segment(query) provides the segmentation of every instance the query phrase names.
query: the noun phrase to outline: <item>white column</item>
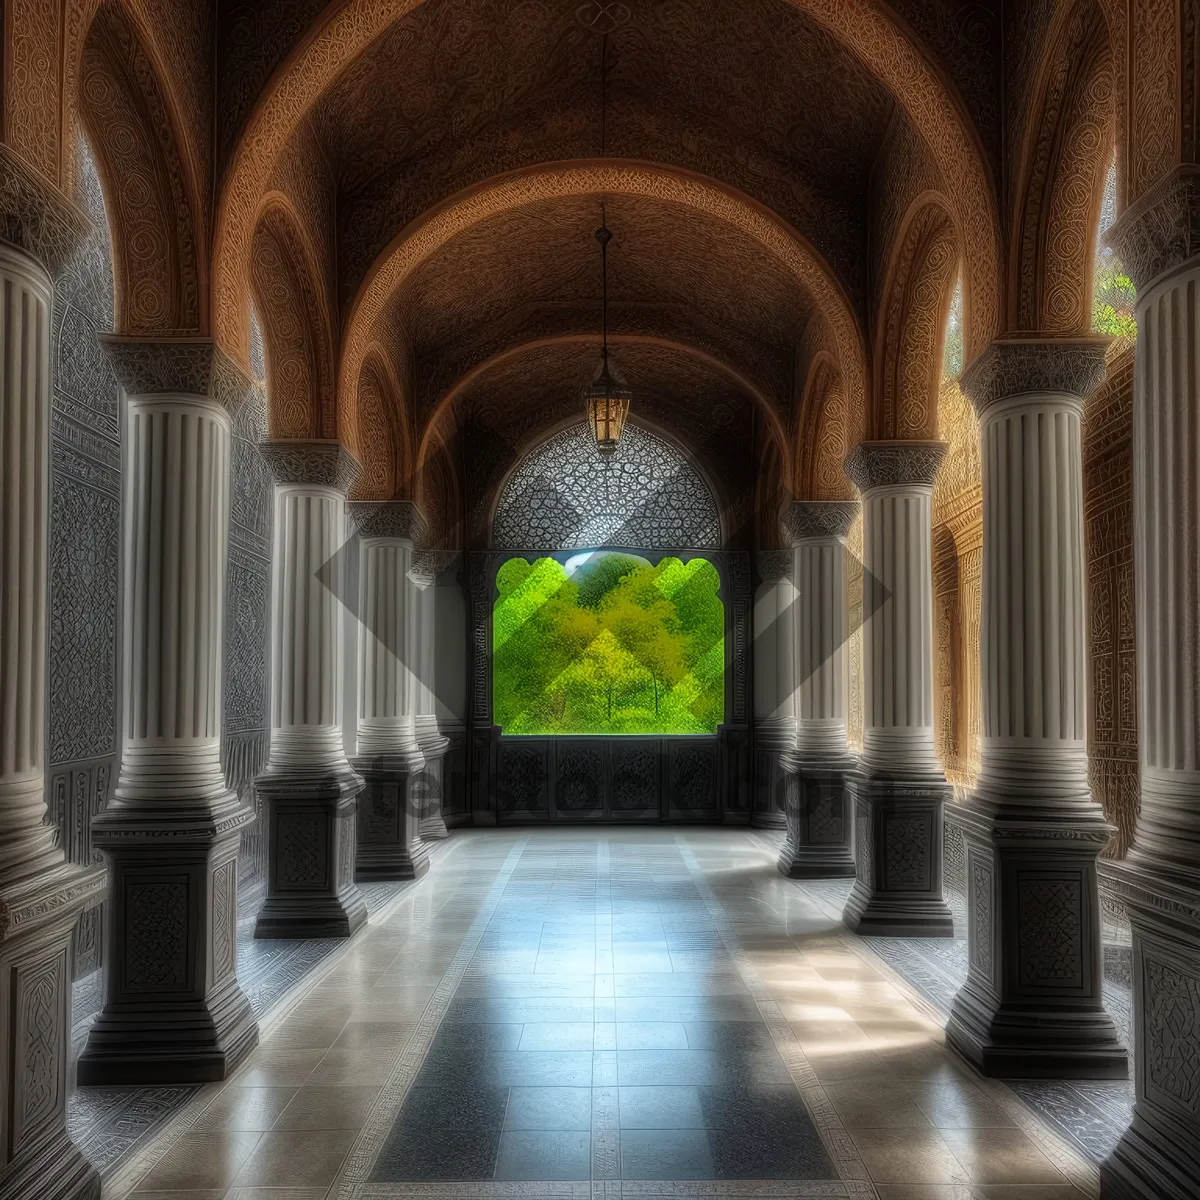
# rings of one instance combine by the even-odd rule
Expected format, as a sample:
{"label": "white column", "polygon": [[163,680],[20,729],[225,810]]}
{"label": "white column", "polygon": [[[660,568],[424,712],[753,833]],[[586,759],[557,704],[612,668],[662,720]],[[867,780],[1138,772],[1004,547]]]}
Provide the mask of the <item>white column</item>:
{"label": "white column", "polygon": [[3,322],[0,367],[4,406],[0,419],[0,586],[4,600],[0,610],[0,879],[49,854],[55,831],[42,824],[44,813],[45,672],[49,448],[49,329],[52,286],[43,268],[22,252],[0,242],[0,318]]}
{"label": "white column", "polygon": [[758,555],[758,569],[763,579],[754,607],[754,654],[755,734],[758,745],[771,750],[790,750],[795,738],[796,647],[795,642],[795,591],[789,554],[770,554]]}
{"label": "white column", "polygon": [[887,936],[953,936],[953,919],[942,895],[944,805],[949,789],[934,750],[931,491],[946,449],[945,443],[924,441],[876,441],[860,443],[847,458],[844,470],[862,494],[864,562],[863,581],[863,753],[859,770],[847,782],[855,804],[857,878],[845,911],[846,924],[858,933]]}
{"label": "white column", "polygon": [[373,536],[360,539],[360,604],[358,753],[363,759],[387,755],[401,758],[412,770],[422,766],[423,756],[415,734],[415,674],[409,667],[413,662],[412,594],[408,579],[413,551],[411,541],[405,538]]}
{"label": "white column", "polygon": [[0,242],[0,915],[0,1185],[0,1194],[19,1200],[66,1200],[99,1195],[99,1176],[67,1138],[66,1121],[71,1015],[70,934],[82,908],[99,900],[104,884],[103,871],[67,865],[54,844],[54,829],[44,825],[44,744],[50,388],[50,313],[53,292],[46,270],[25,252]]}
{"label": "white column", "polygon": [[845,538],[860,506],[852,502],[796,502],[792,506],[794,578],[798,595],[796,615],[798,662],[797,752],[804,758],[839,760],[848,754],[848,603]]}
{"label": "white column", "polygon": [[848,457],[846,470],[863,495],[864,541],[864,766],[898,775],[941,776],[934,746],[933,705],[932,567],[931,507],[934,478],[946,451],[944,442],[864,442]]}
{"label": "white column", "polygon": [[1104,380],[1106,339],[1011,339],[993,343],[964,376],[963,387],[980,414],[983,469],[983,536],[981,665],[984,717],[982,760],[975,794],[959,815],[967,841],[969,976],[956,998],[947,1027],[948,1041],[987,1074],[1005,1076],[1124,1077],[1127,1057],[1101,1001],[1101,969],[1103,960],[1096,861],[1112,830],[1087,791],[1082,430],[1083,398]]}
{"label": "white column", "polygon": [[119,803],[160,805],[168,799],[205,804],[229,799],[220,761],[230,486],[231,434],[229,416],[218,402],[197,395],[133,397],[128,406],[124,509],[125,537],[123,649],[124,712],[121,766],[115,794]]}
{"label": "white column", "polygon": [[1200,1114],[1195,1103],[1195,1064],[1200,1057],[1200,402],[1197,371],[1200,350],[1200,169],[1183,165],[1131,205],[1108,237],[1136,284],[1138,332],[1133,387],[1133,523],[1140,806],[1133,844],[1115,879],[1129,914],[1132,936],[1136,1093],[1133,1122],[1102,1168],[1102,1189],[1113,1200],[1185,1200],[1200,1189]]}
{"label": "white column", "polygon": [[425,768],[422,774],[420,836],[426,839],[444,838],[449,834],[442,813],[443,758],[450,742],[440,733],[435,705],[436,582],[440,561],[438,553],[426,551],[416,555],[409,577],[413,602],[416,670],[414,674],[414,687],[416,698],[416,736],[425,760]]}
{"label": "white column", "polygon": [[342,609],[338,554],[346,539],[346,497],[351,471],[342,461],[349,456],[334,443],[267,443],[264,451],[276,474],[272,601],[272,728],[268,774],[349,774],[340,727],[342,672]]}
{"label": "white column", "polygon": [[1197,402],[1197,363],[1200,359],[1200,265],[1194,261],[1139,295],[1137,356],[1134,385],[1134,540],[1138,723],[1141,769],[1141,805],[1134,842],[1135,856],[1200,875],[1200,407]]}

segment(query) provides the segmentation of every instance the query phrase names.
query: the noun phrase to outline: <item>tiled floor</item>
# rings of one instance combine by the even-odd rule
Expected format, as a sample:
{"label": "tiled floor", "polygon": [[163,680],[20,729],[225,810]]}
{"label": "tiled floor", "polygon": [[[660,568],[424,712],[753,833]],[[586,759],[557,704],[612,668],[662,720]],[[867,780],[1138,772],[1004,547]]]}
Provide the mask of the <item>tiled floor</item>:
{"label": "tiled floor", "polygon": [[778,876],[766,844],[744,830],[606,829],[459,832],[456,853],[444,857],[383,924],[371,924],[228,1084],[192,1102],[196,1116],[136,1183],[137,1200],[303,1200],[404,1197],[839,1197],[886,1200],[1066,1200],[1094,1194],[1096,1171],[1040,1124],[1004,1085],[974,1078],[944,1050],[941,1032],[805,889]]}

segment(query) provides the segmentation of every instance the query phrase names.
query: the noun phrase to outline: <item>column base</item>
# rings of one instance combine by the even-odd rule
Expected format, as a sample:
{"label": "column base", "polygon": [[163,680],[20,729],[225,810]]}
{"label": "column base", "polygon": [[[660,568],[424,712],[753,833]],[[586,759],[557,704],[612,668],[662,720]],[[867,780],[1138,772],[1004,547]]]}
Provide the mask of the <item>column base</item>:
{"label": "column base", "polygon": [[834,878],[855,876],[857,869],[852,848],[852,802],[847,790],[847,773],[854,768],[854,759],[825,762],[796,760],[789,770],[785,781],[787,841],[778,861],[779,872],[790,878]]}
{"label": "column base", "polygon": [[1136,845],[1129,857],[1105,874],[1126,904],[1132,931],[1132,989],[1134,994],[1136,1094],[1132,1123],[1101,1170],[1102,1195],[1108,1200],[1192,1200],[1200,1190],[1200,1109],[1195,1101],[1200,1087],[1200,887],[1200,874],[1163,870],[1159,864],[1140,855]]}
{"label": "column base", "polygon": [[854,802],[857,878],[842,917],[850,930],[863,936],[921,937],[953,937],[953,917],[942,896],[942,870],[944,805],[952,790],[945,780],[936,776],[906,778],[875,773],[861,767],[848,774],[845,788]]}
{"label": "column base", "polygon": [[967,862],[968,918],[968,978],[954,1000],[946,1030],[947,1042],[986,1075],[1013,1078],[1126,1078],[1128,1071],[1127,1053],[1103,1004],[1101,987],[1103,956],[1096,859],[1112,833],[1098,805],[1080,802],[1059,810],[1026,802],[1020,805],[977,798],[976,803],[956,807],[956,821],[965,831]]}
{"label": "column base", "polygon": [[750,826],[754,828],[779,830],[787,828],[787,820],[785,814],[773,812],[756,812],[751,815]]}
{"label": "column base", "polygon": [[48,850],[14,866],[6,866],[0,885],[0,1004],[5,1016],[0,1027],[0,1191],[5,1200],[99,1200],[99,1176],[68,1138],[66,1119],[71,1033],[71,946],[73,929],[81,911],[103,899],[105,871],[99,866],[83,867],[65,863],[61,851]]}
{"label": "column base", "polygon": [[183,808],[175,802],[161,807],[115,805],[93,819],[93,838],[108,860],[111,912],[108,926],[105,1006],[92,1025],[77,1067],[79,1085],[176,1084],[218,1081],[226,1078],[258,1043],[258,1025],[236,975],[237,896],[237,857],[242,828],[254,819],[232,791],[214,804]]}
{"label": "column base", "polygon": [[388,763],[375,758],[354,760],[355,769],[363,778],[364,786],[358,800],[355,882],[403,881],[420,878],[429,868],[429,847],[419,832],[419,821],[410,790],[420,768],[411,768],[402,761]]}
{"label": "column base", "polygon": [[6,1200],[101,1200],[101,1181],[99,1173],[71,1141],[63,1129],[46,1140],[38,1149],[16,1162],[6,1171],[0,1172],[0,1195]]}
{"label": "column base", "polygon": [[450,835],[442,815],[444,758],[449,745],[448,739],[440,738],[438,742],[422,747],[425,758],[424,769],[414,778],[413,797],[414,808],[420,815],[418,830],[420,839],[427,841],[443,840]]}
{"label": "column base", "polygon": [[255,784],[268,803],[269,843],[267,894],[256,921],[254,937],[258,939],[348,938],[367,920],[365,899],[355,883],[356,815],[357,798],[365,782],[354,772],[309,776],[266,773]]}

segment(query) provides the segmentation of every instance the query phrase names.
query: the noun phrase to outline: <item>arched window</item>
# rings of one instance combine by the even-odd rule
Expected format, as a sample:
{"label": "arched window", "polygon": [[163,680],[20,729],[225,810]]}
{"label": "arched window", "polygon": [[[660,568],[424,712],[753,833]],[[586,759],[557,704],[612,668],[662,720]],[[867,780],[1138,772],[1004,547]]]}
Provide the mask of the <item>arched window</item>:
{"label": "arched window", "polygon": [[1134,314],[1136,289],[1124,266],[1113,250],[1103,244],[1108,229],[1116,222],[1116,162],[1114,153],[1107,176],[1098,225],[1095,258],[1093,292],[1093,330],[1121,340],[1132,342],[1136,337],[1136,320]]}
{"label": "arched window", "polygon": [[963,331],[963,296],[961,271],[955,281],[947,322],[943,350],[943,379],[957,379],[961,374],[963,367],[964,344]]}
{"label": "arched window", "polygon": [[551,436],[527,455],[503,487],[494,518],[492,541],[496,548],[561,550],[612,547],[644,549],[704,549],[720,547],[721,531],[716,500],[704,479],[673,444],[637,426],[627,424],[615,455],[600,459],[586,421]]}

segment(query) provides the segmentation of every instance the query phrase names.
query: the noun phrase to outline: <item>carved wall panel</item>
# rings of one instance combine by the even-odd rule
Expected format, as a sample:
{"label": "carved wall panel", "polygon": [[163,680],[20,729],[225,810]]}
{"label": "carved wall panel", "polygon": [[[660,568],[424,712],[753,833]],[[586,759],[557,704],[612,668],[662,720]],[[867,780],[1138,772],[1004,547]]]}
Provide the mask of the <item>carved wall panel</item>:
{"label": "carved wall panel", "polygon": [[67,1023],[62,1009],[69,994],[65,950],[40,960],[34,959],[16,967],[13,973],[10,1016],[16,1031],[14,1044],[16,1059],[11,1066],[15,1104],[9,1111],[11,1124],[8,1131],[8,1153],[16,1155],[59,1121],[66,1099],[66,1069],[67,1047],[62,1044]]}
{"label": "carved wall panel", "polygon": [[1143,951],[1142,1002],[1145,1011],[1146,1067],[1147,1089],[1158,1102],[1187,1116],[1194,1117],[1200,1109],[1200,1055],[1196,1029],[1200,1023],[1200,978],[1182,969],[1180,960],[1170,961],[1152,952],[1150,943]]}
{"label": "carved wall panel", "polygon": [[1047,879],[1030,872],[1017,877],[1018,929],[1018,974],[1022,985],[1035,985],[1040,981],[1056,981],[1082,987],[1084,980],[1083,910],[1084,898],[1082,879],[1077,878]]}
{"label": "carved wall panel", "polygon": [[[47,819],[56,826],[67,860],[81,864],[101,861],[91,842],[90,818],[106,806],[116,776],[119,741],[119,609],[121,514],[120,390],[97,336],[113,331],[114,291],[105,208],[95,164],[82,136],[75,147],[75,200],[93,222],[91,232],[77,244],[56,279],[51,331],[52,371],[47,690]],[[75,936],[74,970],[78,978],[101,966],[103,916],[98,909],[84,912]]]}
{"label": "carved wall panel", "polygon": [[1118,831],[1106,853],[1121,858],[1130,846],[1139,806],[1139,790],[1132,503],[1132,399],[1133,349],[1128,347],[1110,366],[1107,381],[1086,402],[1083,434],[1084,504],[1088,588],[1087,601],[1089,652],[1089,781],[1092,793]]}
{"label": "carved wall panel", "polygon": [[61,5],[40,0],[8,0],[5,24],[6,56],[4,85],[5,142],[49,180],[58,182],[60,163],[60,27]]}
{"label": "carved wall panel", "polygon": [[188,959],[188,925],[189,883],[186,875],[175,879],[147,879],[127,878],[124,882],[124,966],[123,991],[131,993],[187,990],[190,980],[190,965]]}

